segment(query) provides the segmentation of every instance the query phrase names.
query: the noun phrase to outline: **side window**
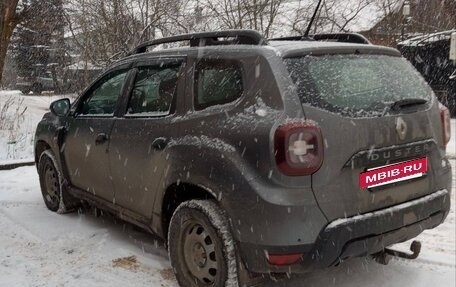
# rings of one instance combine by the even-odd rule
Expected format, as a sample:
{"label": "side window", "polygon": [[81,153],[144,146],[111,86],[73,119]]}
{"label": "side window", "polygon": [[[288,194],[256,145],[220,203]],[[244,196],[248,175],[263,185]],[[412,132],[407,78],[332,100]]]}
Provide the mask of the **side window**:
{"label": "side window", "polygon": [[178,74],[180,68],[180,64],[174,64],[176,65],[140,67],[137,74],[135,83],[128,106],[127,114],[132,115],[159,116],[164,116],[170,114],[174,97],[177,91]]}
{"label": "side window", "polygon": [[95,88],[91,91],[89,96],[84,100],[78,114],[87,115],[112,115],[116,107],[117,101],[121,93],[122,87],[126,76],[129,70],[120,70],[109,74],[95,84]]}
{"label": "side window", "polygon": [[197,65],[195,73],[195,80],[194,103],[196,109],[200,110],[213,105],[229,103],[241,97],[243,91],[242,76],[242,72],[240,66],[234,61],[201,60]]}

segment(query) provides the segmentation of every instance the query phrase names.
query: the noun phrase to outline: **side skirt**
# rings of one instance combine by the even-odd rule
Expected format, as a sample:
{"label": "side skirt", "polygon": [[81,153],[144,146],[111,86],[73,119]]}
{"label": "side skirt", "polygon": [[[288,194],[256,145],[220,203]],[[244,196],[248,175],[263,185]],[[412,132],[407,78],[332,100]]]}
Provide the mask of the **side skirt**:
{"label": "side skirt", "polygon": [[69,193],[78,199],[86,201],[90,204],[100,209],[113,214],[120,219],[126,221],[139,227],[150,233],[160,237],[161,239],[161,236],[155,233],[152,229],[150,225],[150,219],[131,211],[113,203],[82,190],[71,186],[68,189]]}

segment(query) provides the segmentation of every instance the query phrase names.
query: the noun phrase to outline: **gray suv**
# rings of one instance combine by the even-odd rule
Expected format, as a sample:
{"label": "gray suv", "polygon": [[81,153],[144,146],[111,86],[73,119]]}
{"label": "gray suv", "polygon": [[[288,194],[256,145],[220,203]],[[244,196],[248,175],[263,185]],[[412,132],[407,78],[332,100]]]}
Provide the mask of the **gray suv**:
{"label": "gray suv", "polygon": [[[51,211],[64,212],[75,210],[83,201],[116,215],[166,239],[171,262],[180,286],[236,286],[241,282],[251,282],[261,274],[300,273],[336,265],[349,258],[384,253],[387,246],[414,238],[424,230],[434,228],[443,222],[450,210],[451,167],[445,155],[445,149],[450,137],[449,111],[437,101],[431,89],[413,67],[394,49],[372,45],[362,36],[354,34],[319,34],[310,38],[292,37],[268,40],[251,30],[231,30],[218,32],[190,34],[155,40],[137,47],[130,55],[111,66],[72,104],[66,99],[55,101],[36,129],[35,157],[45,204]],[[153,47],[183,42],[188,46],[149,51]]]}

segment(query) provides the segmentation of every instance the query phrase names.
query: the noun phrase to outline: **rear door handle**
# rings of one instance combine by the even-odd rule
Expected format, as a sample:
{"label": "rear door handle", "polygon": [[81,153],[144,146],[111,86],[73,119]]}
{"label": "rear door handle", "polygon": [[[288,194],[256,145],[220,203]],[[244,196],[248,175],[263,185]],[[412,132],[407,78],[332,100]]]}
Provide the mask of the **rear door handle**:
{"label": "rear door handle", "polygon": [[163,137],[158,137],[160,138],[157,138],[152,142],[151,147],[156,150],[163,150],[165,148],[169,141],[168,139]]}
{"label": "rear door handle", "polygon": [[108,136],[104,133],[99,133],[96,138],[95,141],[95,143],[96,145],[100,145],[104,143],[108,140]]}

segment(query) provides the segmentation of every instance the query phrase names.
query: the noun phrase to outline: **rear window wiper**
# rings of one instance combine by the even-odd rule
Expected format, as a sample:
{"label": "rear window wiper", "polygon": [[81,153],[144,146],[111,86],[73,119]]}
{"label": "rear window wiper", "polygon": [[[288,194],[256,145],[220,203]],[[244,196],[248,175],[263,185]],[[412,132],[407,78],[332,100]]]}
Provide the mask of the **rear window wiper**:
{"label": "rear window wiper", "polygon": [[428,101],[424,99],[418,98],[410,98],[406,99],[403,99],[396,101],[395,102],[391,104],[390,109],[394,111],[398,111],[404,108],[406,108],[419,105],[423,105],[427,103]]}

